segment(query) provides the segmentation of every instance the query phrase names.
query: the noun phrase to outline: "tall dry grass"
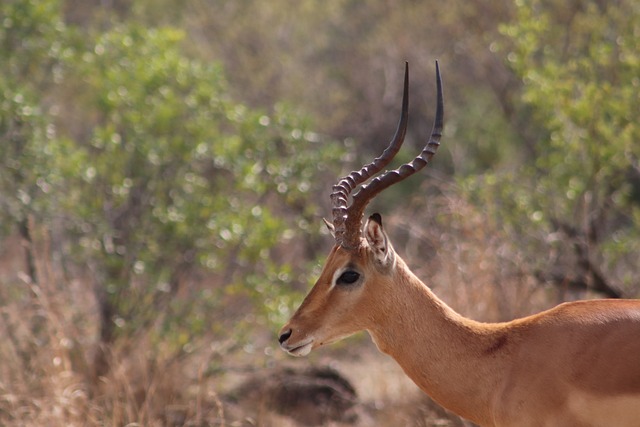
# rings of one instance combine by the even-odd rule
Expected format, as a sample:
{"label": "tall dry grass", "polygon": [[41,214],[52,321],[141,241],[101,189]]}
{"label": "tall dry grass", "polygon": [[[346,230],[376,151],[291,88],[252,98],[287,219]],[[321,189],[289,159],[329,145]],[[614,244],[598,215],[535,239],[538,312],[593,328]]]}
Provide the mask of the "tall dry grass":
{"label": "tall dry grass", "polygon": [[428,183],[431,192],[435,186],[440,193],[431,197],[417,196],[412,199],[407,209],[412,215],[399,211],[394,212],[387,221],[389,232],[396,235],[392,239],[395,247],[411,268],[438,296],[462,314],[481,321],[504,321],[523,316],[548,308],[556,303],[554,290],[542,285],[535,279],[531,261],[532,253],[516,241],[484,212],[458,195],[453,185],[441,183]]}
{"label": "tall dry grass", "polygon": [[[276,349],[274,332],[258,324],[250,343],[243,345],[233,338],[234,330],[230,328],[228,337],[206,335],[198,338],[190,352],[177,354],[163,351],[147,329],[138,331],[135,336],[117,341],[105,351],[111,368],[106,375],[96,377],[92,364],[98,337],[97,306],[86,271],[51,251],[52,244],[45,228],[36,229],[32,244],[15,237],[4,239],[0,251],[0,425],[53,426],[298,426],[292,417],[275,413],[256,400],[243,400],[242,396],[231,397],[243,380],[283,365],[295,366],[330,365],[342,373],[355,386],[359,401],[358,426],[464,426],[469,424],[440,408],[423,395],[392,360],[378,353],[368,337],[361,335],[344,343],[317,351],[308,358],[292,360]],[[459,312],[479,320],[504,320],[545,308],[555,303],[554,294],[539,286],[527,268],[527,254],[498,229],[475,207],[443,190],[442,195],[429,198],[427,204],[417,197],[407,209],[420,214],[408,214],[398,211],[385,218],[385,225],[398,252],[415,272],[442,298]],[[35,257],[36,281],[26,273],[24,249],[29,249]],[[252,310],[247,305],[239,310]]]}

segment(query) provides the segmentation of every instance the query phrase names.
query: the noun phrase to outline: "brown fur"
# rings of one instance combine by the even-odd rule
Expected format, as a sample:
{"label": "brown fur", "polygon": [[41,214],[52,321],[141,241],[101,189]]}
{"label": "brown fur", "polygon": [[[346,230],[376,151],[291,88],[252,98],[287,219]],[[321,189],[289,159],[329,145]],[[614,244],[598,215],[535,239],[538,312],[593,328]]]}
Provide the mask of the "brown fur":
{"label": "brown fur", "polygon": [[[539,314],[505,323],[481,323],[462,317],[444,303],[412,273],[391,247],[386,248],[392,262],[385,268],[378,261],[381,255],[372,251],[365,239],[357,250],[349,251],[334,246],[316,284],[282,332],[291,331],[281,345],[290,352],[298,343],[311,342],[307,351],[361,330],[367,330],[380,350],[392,356],[421,389],[446,408],[483,426],[637,426],[640,421],[640,300],[603,300],[566,303]],[[350,263],[361,275],[361,283],[345,288],[331,285],[334,274]]]}

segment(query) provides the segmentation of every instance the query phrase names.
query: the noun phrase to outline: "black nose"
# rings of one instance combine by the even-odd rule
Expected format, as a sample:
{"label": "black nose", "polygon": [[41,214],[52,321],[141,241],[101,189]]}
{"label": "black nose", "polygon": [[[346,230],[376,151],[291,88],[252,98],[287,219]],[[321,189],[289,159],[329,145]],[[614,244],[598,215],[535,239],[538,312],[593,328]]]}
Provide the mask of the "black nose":
{"label": "black nose", "polygon": [[282,333],[279,338],[279,343],[282,344],[291,336],[293,330],[289,329],[288,330]]}

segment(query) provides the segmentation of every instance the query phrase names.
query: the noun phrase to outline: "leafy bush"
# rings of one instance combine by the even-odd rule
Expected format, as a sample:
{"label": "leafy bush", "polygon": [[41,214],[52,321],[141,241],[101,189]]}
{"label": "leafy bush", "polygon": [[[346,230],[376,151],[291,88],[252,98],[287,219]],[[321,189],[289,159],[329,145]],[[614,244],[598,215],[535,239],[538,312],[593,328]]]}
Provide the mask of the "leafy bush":
{"label": "leafy bush", "polygon": [[[339,157],[338,145],[311,131],[309,121],[284,104],[275,105],[271,111],[258,111],[233,100],[220,65],[186,56],[184,47],[188,43],[182,31],[171,27],[151,28],[131,23],[112,23],[108,31],[80,33],[62,23],[58,1],[3,3],[4,25],[0,34],[8,72],[0,81],[3,143],[0,147],[3,166],[0,177],[4,195],[0,202],[3,224],[17,224],[28,239],[28,217],[50,229],[56,237],[56,257],[68,271],[85,270],[92,278],[100,320],[99,341],[104,344],[154,327],[164,346],[180,352],[191,339],[209,330],[226,331],[215,322],[234,322],[237,316],[218,316],[232,297],[255,302],[252,319],[279,321],[287,313],[286,301],[291,299],[291,283],[298,280],[299,269],[273,255],[292,244],[299,228],[316,235],[309,227],[319,205],[308,195],[318,193],[322,174]],[[204,271],[213,285],[207,289],[194,285]],[[30,276],[36,281],[34,266]]]}
{"label": "leafy bush", "polygon": [[636,2],[601,3],[593,1],[572,4],[535,1],[517,3],[517,18],[513,24],[502,26],[509,48],[507,58],[522,81],[523,112],[529,113],[530,122],[540,129],[531,160],[518,173],[488,174],[479,186],[474,178],[469,181],[472,188],[481,189],[488,206],[497,208],[495,214],[517,233],[514,238],[529,242],[538,260],[535,274],[545,282],[592,289],[610,296],[638,294],[633,279],[634,264],[640,250],[640,200],[637,195],[640,188],[640,129],[633,113],[639,110],[640,60],[635,36],[640,28],[640,11]]}

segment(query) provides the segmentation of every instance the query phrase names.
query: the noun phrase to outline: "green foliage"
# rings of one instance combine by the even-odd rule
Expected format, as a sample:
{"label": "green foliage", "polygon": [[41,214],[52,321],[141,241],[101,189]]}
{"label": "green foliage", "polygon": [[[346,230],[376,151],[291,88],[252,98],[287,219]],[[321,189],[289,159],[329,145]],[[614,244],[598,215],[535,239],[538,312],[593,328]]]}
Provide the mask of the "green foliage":
{"label": "green foliage", "polygon": [[9,80],[13,83],[26,83],[33,88],[42,89],[48,85],[53,78],[60,78],[59,58],[68,53],[65,45],[67,29],[60,14],[60,2],[56,0],[7,0],[0,3],[0,16],[2,20],[0,24],[0,61],[3,65],[2,78]]}
{"label": "green foliage", "polygon": [[[29,424],[22,415],[30,409],[48,423],[51,414],[68,414],[61,399],[72,387],[78,422],[92,423],[128,398],[130,407],[114,410],[111,424],[167,422],[163,393],[168,404],[193,402],[205,412],[219,405],[217,383],[207,403],[203,378],[181,375],[186,370],[226,368],[235,348],[249,353],[260,345],[248,339],[276,331],[319,273],[316,261],[329,237],[321,235],[319,217],[328,213],[327,189],[335,177],[379,153],[398,121],[403,61],[411,63],[411,113],[406,145],[393,166],[411,159],[430,131],[435,97],[433,63],[439,58],[445,86],[446,125],[442,148],[427,173],[446,182],[451,171],[461,178],[457,187],[414,178],[380,196],[370,209],[395,210],[404,225],[395,232],[412,236],[406,252],[416,259],[438,258],[435,268],[425,267],[435,279],[447,269],[465,271],[464,263],[479,261],[477,283],[484,301],[488,298],[483,283],[495,280],[498,305],[511,301],[512,284],[536,287],[546,275],[568,280],[597,271],[629,296],[638,295],[637,262],[640,252],[640,131],[636,117],[640,107],[640,3],[632,0],[596,1],[519,0],[515,2],[413,1],[359,3],[341,0],[323,2],[168,0],[111,1],[7,0],[0,2],[0,247],[4,264],[6,234],[21,234],[20,254],[0,274],[5,340],[7,399],[0,411],[10,423]],[[116,369],[91,388],[94,372],[99,374],[99,350],[112,355]],[[180,380],[165,388],[167,359],[179,366]],[[233,365],[263,363],[256,353]],[[408,199],[429,201],[430,210]],[[435,229],[426,234],[420,231],[426,222]],[[141,406],[138,389],[149,393]],[[205,422],[198,416],[184,422]],[[466,198],[460,206],[458,188]]]}
{"label": "green foliage", "polygon": [[[477,146],[478,133],[473,134],[473,126],[481,121],[474,103],[482,103],[486,110],[493,110],[484,128],[498,129],[501,135],[510,131],[502,118],[501,101],[492,92],[494,87],[504,87],[509,76],[499,58],[487,46],[497,35],[497,24],[509,18],[510,2],[491,3],[491,8],[484,4],[458,0],[448,2],[401,0],[393,2],[370,2],[364,7],[353,1],[329,0],[324,2],[269,0],[222,1],[214,3],[204,0],[161,0],[162,7],[156,7],[157,1],[141,0],[133,8],[132,15],[145,22],[184,23],[193,38],[205,41],[188,47],[194,51],[224,61],[233,91],[250,105],[269,106],[283,100],[303,108],[313,116],[315,125],[329,135],[342,139],[351,137],[359,141],[354,151],[362,162],[383,150],[397,123],[401,99],[403,63],[409,60],[411,71],[410,117],[407,143],[409,151],[417,151],[431,127],[435,103],[434,62],[439,59],[443,74],[446,98],[446,139],[442,152],[457,147],[456,167],[470,172],[477,166],[484,167],[487,161],[499,164],[503,158],[483,154],[481,165],[473,164],[475,152],[466,155],[465,149]],[[470,110],[478,120],[457,128],[461,132],[453,133],[453,119],[463,123]],[[498,137],[487,143],[483,137],[480,151],[492,152],[502,140]],[[437,161],[431,167],[442,171],[443,162]],[[498,150],[506,157],[508,150]]]}
{"label": "green foliage", "polygon": [[2,66],[0,77],[0,187],[2,191],[0,198],[0,224],[4,232],[8,232],[17,224],[26,221],[28,215],[43,215],[47,205],[46,198],[51,189],[51,183],[56,177],[49,163],[51,154],[48,144],[55,140],[55,128],[48,113],[46,104],[40,97],[40,91],[52,85],[55,79],[61,78],[60,62],[64,54],[65,27],[58,12],[58,2],[54,0],[36,1],[12,1],[0,4],[0,62]]}
{"label": "green foliage", "polygon": [[[492,93],[484,88],[469,91],[466,96],[455,116],[447,118],[448,140],[460,142],[449,147],[455,168],[456,175],[461,176],[477,175],[488,171],[504,169],[511,170],[522,163],[522,154],[516,143],[519,139],[501,109],[496,109],[497,101]],[[442,161],[441,156],[438,161]]]}
{"label": "green foliage", "polygon": [[[337,151],[326,149],[321,138],[308,130],[308,124],[286,108],[276,107],[271,115],[250,109],[230,99],[221,68],[187,57],[182,53],[183,33],[172,28],[148,29],[132,24],[117,25],[102,35],[72,62],[74,78],[83,85],[83,116],[75,119],[83,124],[85,138],[67,141],[56,158],[66,177],[64,204],[68,226],[80,244],[73,249],[74,256],[96,264],[108,305],[120,329],[132,331],[154,320],[160,311],[181,303],[166,302],[173,296],[189,271],[205,268],[221,276],[222,286],[199,301],[211,310],[224,301],[223,295],[241,288],[246,295],[264,299],[286,282],[280,270],[290,268],[273,262],[272,251],[291,227],[285,216],[293,208],[301,216],[314,214],[316,205],[307,203],[305,195],[316,188],[317,165],[330,164]],[[174,326],[189,331],[193,323],[178,317]],[[189,317],[188,309],[175,308],[182,315]]]}
{"label": "green foliage", "polygon": [[542,254],[549,245],[564,254],[575,252],[580,266],[592,272],[595,264],[612,273],[610,278],[624,288],[630,259],[637,256],[640,233],[640,201],[637,197],[640,180],[640,128],[635,117],[640,109],[640,99],[637,94],[640,83],[640,56],[638,48],[640,29],[640,7],[633,1],[606,3],[591,1],[569,4],[538,1],[519,1],[517,5],[517,19],[513,24],[503,26],[503,32],[510,41],[509,61],[523,81],[522,98],[530,109],[530,119],[540,130],[532,161],[520,170],[520,177],[491,175],[479,186],[500,210],[506,213],[505,221],[519,231],[518,236],[538,236],[536,246]]}
{"label": "green foliage", "polygon": [[[297,281],[302,269],[278,260],[273,251],[284,251],[300,230],[315,235],[309,224],[316,220],[318,205],[309,195],[319,192],[319,179],[341,154],[338,145],[311,131],[309,121],[285,104],[275,104],[269,112],[253,109],[233,100],[221,66],[187,56],[185,33],[175,28],[110,22],[110,30],[81,33],[63,23],[59,1],[9,1],[1,4],[0,53],[4,71],[0,79],[0,187],[0,215],[3,231],[26,227],[28,216],[55,231],[64,265],[86,265],[92,271],[102,322],[102,339],[108,341],[156,324],[158,345],[179,350],[207,329],[226,333],[236,325],[220,325],[220,312],[230,299],[247,299],[256,305],[251,321],[281,321],[293,297],[290,284]],[[215,286],[183,299],[174,297],[200,271],[206,271]],[[229,322],[243,315],[229,316]]]}
{"label": "green foliage", "polygon": [[536,118],[548,129],[549,137],[541,139],[538,148],[538,168],[545,171],[541,192],[562,188],[567,203],[550,202],[558,215],[574,215],[577,201],[588,195],[596,209],[604,208],[605,200],[610,200],[621,208],[620,203],[627,203],[630,194],[629,169],[638,168],[640,131],[634,113],[640,109],[640,99],[637,95],[640,84],[640,55],[638,51],[638,33],[640,29],[640,9],[635,1],[603,5],[590,1],[573,10],[571,6],[547,6],[542,2],[520,2],[518,8],[518,23],[505,28],[505,32],[514,42],[514,50],[508,55],[515,69],[522,77],[524,84],[523,99],[534,107]]}
{"label": "green foliage", "polygon": [[45,148],[52,136],[52,130],[33,95],[26,88],[15,87],[0,78],[0,109],[3,113],[0,117],[0,186],[3,190],[0,200],[0,222],[3,232],[9,232],[18,222],[26,221],[28,214],[43,211],[41,195],[49,191],[46,166],[48,158]]}

